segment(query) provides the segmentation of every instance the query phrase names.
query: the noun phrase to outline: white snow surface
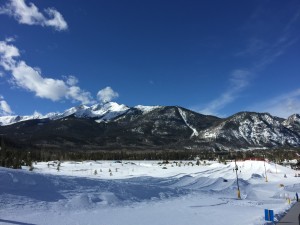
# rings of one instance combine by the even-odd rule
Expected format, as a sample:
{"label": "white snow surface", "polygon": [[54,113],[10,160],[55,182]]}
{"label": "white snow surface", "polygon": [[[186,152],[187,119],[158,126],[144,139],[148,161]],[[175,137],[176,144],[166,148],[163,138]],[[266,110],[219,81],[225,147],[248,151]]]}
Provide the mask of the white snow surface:
{"label": "white snow surface", "polygon": [[135,108],[142,111],[144,115],[145,114],[146,114],[156,109],[162,108],[162,106],[148,106],[138,105],[133,108]]}
{"label": "white snow surface", "polygon": [[186,113],[181,109],[177,107],[180,114],[185,123],[193,132],[191,135],[191,137],[195,136],[199,136],[199,134],[197,130],[191,125],[189,124],[187,120]]}
{"label": "white snow surface", "polygon": [[44,116],[40,114],[33,114],[35,115],[25,116],[0,116],[0,126],[4,126],[12,124],[23,121],[31,120],[36,119],[43,119],[47,117],[48,116]]}
{"label": "white snow surface", "polygon": [[237,199],[236,175],[234,170],[234,163],[230,162],[226,165],[213,162],[202,162],[200,166],[186,162],[178,163],[160,164],[156,161],[95,161],[73,162],[67,161],[62,163],[58,172],[57,169],[57,162],[40,162],[34,165],[35,169],[31,172],[25,167],[21,170],[14,170],[0,167],[0,224],[45,225],[61,224],[68,225],[168,225],[180,225],[184,224],[193,225],[205,224],[252,225],[265,224],[264,217],[264,209],[273,209],[277,220],[291,207],[286,198],[290,198],[293,205],[295,193],[300,191],[300,177],[295,177],[296,171],[273,163],[265,163],[268,182],[266,182],[264,162],[258,161],[238,161],[238,173],[242,199]]}

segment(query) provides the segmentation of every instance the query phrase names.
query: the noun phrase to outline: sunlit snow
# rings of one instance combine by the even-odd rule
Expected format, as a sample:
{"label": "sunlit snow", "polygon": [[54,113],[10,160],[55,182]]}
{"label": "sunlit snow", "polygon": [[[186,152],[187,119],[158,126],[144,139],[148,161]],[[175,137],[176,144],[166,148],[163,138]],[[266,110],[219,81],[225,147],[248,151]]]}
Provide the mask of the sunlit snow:
{"label": "sunlit snow", "polygon": [[16,170],[0,168],[0,190],[1,224],[40,224],[51,225],[55,224],[126,225],[146,225],[219,224],[237,225],[256,224],[264,224],[264,209],[273,209],[276,215],[276,221],[290,207],[289,198],[293,204],[295,193],[300,191],[300,177],[294,177],[299,173],[289,168],[271,163],[265,163],[268,181],[266,183],[264,161],[238,161],[238,173],[242,199],[237,200],[237,186],[234,162],[229,162],[225,165],[214,162],[207,162],[201,161],[201,165],[197,166],[194,161],[172,162],[168,164],[158,164],[158,161],[93,161],[75,162],[65,161],[58,167],[58,162],[40,162],[34,165],[35,169],[31,172],[25,167],[21,170]]}

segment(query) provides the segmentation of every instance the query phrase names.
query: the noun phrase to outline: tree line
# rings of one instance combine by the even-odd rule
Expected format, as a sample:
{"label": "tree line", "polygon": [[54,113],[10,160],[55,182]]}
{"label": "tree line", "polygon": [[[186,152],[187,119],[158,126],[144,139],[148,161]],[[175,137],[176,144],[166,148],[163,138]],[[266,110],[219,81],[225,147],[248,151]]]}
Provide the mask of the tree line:
{"label": "tree line", "polygon": [[100,151],[64,151],[53,149],[44,149],[28,148],[20,149],[7,145],[3,137],[0,136],[0,166],[17,169],[23,166],[27,166],[31,167],[33,162],[38,161],[52,161],[57,160],[61,161],[70,160],[74,161],[95,160],[192,160],[196,159],[205,160],[217,160],[220,162],[224,162],[235,159],[239,160],[254,159],[267,159],[274,162],[279,163],[283,162],[286,159],[297,159],[300,152],[300,149],[288,149],[280,148],[282,149],[259,150],[243,151],[233,150],[223,151],[193,150],[152,150],[134,151],[130,150]]}

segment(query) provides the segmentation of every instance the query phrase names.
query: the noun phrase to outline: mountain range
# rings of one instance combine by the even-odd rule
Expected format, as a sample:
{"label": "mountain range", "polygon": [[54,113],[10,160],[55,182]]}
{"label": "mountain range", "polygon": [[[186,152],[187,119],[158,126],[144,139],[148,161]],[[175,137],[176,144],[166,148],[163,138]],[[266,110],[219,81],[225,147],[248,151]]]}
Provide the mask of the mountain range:
{"label": "mountain range", "polygon": [[46,115],[36,114],[29,116],[0,116],[0,135],[12,142],[16,147],[29,146],[44,149],[73,150],[122,150],[126,149],[135,150],[234,150],[260,149],[283,147],[300,147],[300,115],[295,114],[285,119],[270,115],[269,113],[239,112],[227,118],[220,118],[215,116],[205,115],[177,106],[140,106],[130,107],[113,102],[88,106],[82,105],[71,108],[62,113],[50,113]]}

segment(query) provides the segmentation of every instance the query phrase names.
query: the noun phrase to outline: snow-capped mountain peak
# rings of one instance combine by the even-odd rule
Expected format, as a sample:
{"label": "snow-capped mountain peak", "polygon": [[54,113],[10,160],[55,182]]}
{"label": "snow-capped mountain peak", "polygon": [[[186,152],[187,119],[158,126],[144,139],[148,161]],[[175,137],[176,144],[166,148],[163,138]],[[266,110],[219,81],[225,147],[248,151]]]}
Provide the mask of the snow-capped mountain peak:
{"label": "snow-capped mountain peak", "polygon": [[9,125],[23,121],[38,119],[42,119],[46,118],[46,117],[40,114],[39,115],[35,114],[31,115],[25,116],[0,116],[0,126],[5,126]]}
{"label": "snow-capped mountain peak", "polygon": [[116,112],[125,111],[129,109],[130,108],[123,104],[119,104],[115,102],[107,102],[109,103],[101,104],[96,104],[90,107],[93,112],[99,112],[99,114],[101,114],[105,112],[111,111],[112,112]]}
{"label": "snow-capped mountain peak", "polygon": [[135,108],[143,112],[143,114],[149,113],[150,112],[156,109],[162,108],[162,106],[148,106],[138,105],[133,108]]}
{"label": "snow-capped mountain peak", "polygon": [[[38,137],[38,143],[48,143],[48,140],[43,138],[48,136],[55,136],[59,137],[56,141],[62,145],[71,141],[75,146],[77,142],[82,143],[89,139],[88,146],[92,145],[104,148],[116,148],[120,146],[128,148],[136,148],[136,146],[143,148],[159,148],[163,146],[169,149],[172,148],[179,149],[183,148],[194,149],[204,148],[213,149],[229,149],[233,148],[237,149],[274,147],[283,146],[296,147],[300,146],[300,116],[297,114],[291,116],[287,119],[278,118],[267,113],[245,112],[241,112],[224,119],[212,116],[206,116],[178,106],[142,106],[128,107],[124,105],[113,102],[109,102],[104,104],[97,104],[90,106],[82,105],[68,109],[62,113],[50,113],[43,115],[36,113],[30,116],[4,116],[0,118],[0,130],[12,137],[18,137],[22,136],[23,140],[26,135],[31,137],[35,131]],[[13,126],[1,127],[3,126],[34,119],[43,119],[42,124],[40,121],[24,123],[24,126]],[[16,127],[21,130],[15,132]],[[95,124],[93,121],[100,123],[100,125]],[[41,137],[38,135],[45,133]],[[74,140],[69,139],[72,136]],[[69,141],[60,141],[65,139]],[[84,120],[85,117],[88,121]]]}
{"label": "snow-capped mountain peak", "polygon": [[127,112],[130,108],[125,105],[116,103],[117,102],[107,102],[109,103],[102,104],[98,104],[91,106],[90,110],[91,114],[90,117],[97,117],[100,118],[95,121],[97,122],[108,121],[117,117]]}
{"label": "snow-capped mountain peak", "polygon": [[292,115],[282,122],[282,125],[286,127],[291,130],[299,133],[300,131],[300,115],[298,114],[294,114]]}
{"label": "snow-capped mountain peak", "polygon": [[95,118],[97,122],[107,121],[112,119],[127,112],[130,108],[122,104],[119,104],[115,102],[108,102],[103,104],[96,104],[91,106],[81,105],[65,110],[63,113],[53,112],[43,115],[36,112],[32,115],[24,116],[4,116],[0,117],[0,126],[5,126],[24,121],[36,119],[46,119],[55,120],[64,118],[73,115],[78,118]]}
{"label": "snow-capped mountain peak", "polygon": [[225,143],[226,142],[233,142],[237,145],[243,146],[252,145],[260,146],[271,145],[269,146],[286,145],[295,146],[299,145],[300,140],[298,135],[291,130],[286,128],[282,123],[283,119],[276,117],[274,117],[267,113],[243,112],[234,115],[228,118],[216,126],[205,130],[202,134],[204,139],[210,138],[214,138],[220,140]]}
{"label": "snow-capped mountain peak", "polygon": [[294,123],[296,123],[300,124],[300,115],[298,114],[294,114],[290,116],[283,122],[283,125],[289,126]]}
{"label": "snow-capped mountain peak", "polygon": [[57,117],[61,118],[73,115],[78,118],[95,118],[97,122],[108,121],[116,117],[125,113],[130,109],[126,106],[122,104],[119,104],[115,102],[106,102],[108,103],[101,104],[97,104],[90,106],[81,105],[77,107],[73,107],[65,111],[65,112]]}

